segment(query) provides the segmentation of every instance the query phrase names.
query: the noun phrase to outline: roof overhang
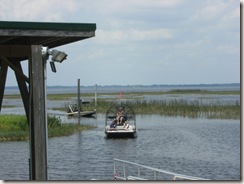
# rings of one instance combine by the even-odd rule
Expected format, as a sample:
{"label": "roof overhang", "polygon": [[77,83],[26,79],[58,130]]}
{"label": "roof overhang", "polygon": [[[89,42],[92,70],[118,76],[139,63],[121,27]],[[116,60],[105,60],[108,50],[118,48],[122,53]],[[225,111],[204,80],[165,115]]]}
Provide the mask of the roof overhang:
{"label": "roof overhang", "polygon": [[74,42],[93,37],[95,36],[96,24],[92,23],[62,23],[40,22],[14,22],[0,21],[0,45],[40,45],[45,46],[51,48],[60,46]]}

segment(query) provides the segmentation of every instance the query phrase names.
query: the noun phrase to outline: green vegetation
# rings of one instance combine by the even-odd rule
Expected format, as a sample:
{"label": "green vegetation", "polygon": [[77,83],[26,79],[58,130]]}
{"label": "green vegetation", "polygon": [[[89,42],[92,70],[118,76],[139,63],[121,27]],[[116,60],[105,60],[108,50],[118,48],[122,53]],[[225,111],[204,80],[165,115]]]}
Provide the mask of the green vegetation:
{"label": "green vegetation", "polygon": [[[1,115],[0,118],[0,141],[13,141],[13,140],[17,141],[24,140],[28,140],[29,138],[29,131],[28,122],[26,116],[22,115]],[[94,126],[82,125],[74,124],[62,123],[60,119],[61,118],[52,117],[48,117],[48,136],[50,137],[65,136],[70,135],[76,132],[92,128],[94,128]]]}
{"label": "green vegetation", "polygon": [[[66,100],[70,99],[74,98],[72,99],[77,99],[77,94],[48,94],[47,97],[49,100]],[[84,93],[80,95],[82,95],[82,97],[94,97],[94,94],[88,93]]]}
{"label": "green vegetation", "polygon": [[[211,91],[195,89],[190,89],[188,90],[173,90],[162,92],[163,91],[155,92],[129,92],[123,93],[123,98],[129,96],[134,96],[151,95],[157,95],[174,94],[184,95],[187,94],[192,94],[209,95],[240,95],[240,91]],[[112,96],[114,95],[118,96],[118,93],[101,93],[98,95],[108,95]],[[82,95],[83,97],[83,94]]]}
{"label": "green vegetation", "polygon": [[[200,100],[208,99],[210,100],[215,98],[214,94],[215,95],[236,95],[240,96],[240,91],[211,91],[195,89],[189,90],[175,90],[163,92],[129,92],[123,93],[123,100],[126,100],[134,109],[137,114],[157,114],[171,116],[184,116],[197,118],[200,117],[207,118],[230,119],[240,119],[240,106],[239,102],[233,105],[224,103],[220,101],[219,103],[214,105],[209,102],[209,104],[203,104]],[[110,106],[114,104],[114,102],[118,103],[119,93],[99,93],[98,98],[96,109],[98,113],[105,113]],[[190,95],[192,94],[198,94],[199,96],[198,100],[191,102],[184,100],[169,100],[171,101],[157,100],[159,101],[154,100],[148,101],[142,99],[144,99],[143,95],[171,95],[171,97],[177,97],[181,95]],[[67,102],[72,100],[77,99],[77,94],[49,94],[48,99],[53,101],[58,100],[67,100]],[[94,100],[90,103],[82,106],[83,110],[89,110],[94,109],[95,105]],[[87,97],[93,99],[95,94],[91,93],[82,93],[81,98]],[[14,99],[20,97],[19,95],[8,95],[4,98]],[[53,108],[53,110],[57,110],[66,111],[68,107],[61,107],[57,108]]]}
{"label": "green vegetation", "polygon": [[170,116],[180,116],[196,118],[206,118],[233,119],[240,119],[240,105],[241,104],[237,103],[234,105],[227,105],[219,103],[215,105],[206,105],[202,104],[198,101],[188,102],[185,100],[178,100],[162,101],[158,101],[154,100],[149,102],[144,100],[145,101],[137,101],[134,103],[132,103],[135,109],[136,113],[140,113],[139,114],[143,112],[147,114],[158,114]]}
{"label": "green vegetation", "polygon": [[12,105],[2,105],[2,108],[14,108],[16,106]]}
{"label": "green vegetation", "polygon": [[240,95],[240,91],[213,91],[201,90],[197,89],[194,89],[190,90],[172,90],[164,93],[167,94],[194,94],[209,95]]}
{"label": "green vegetation", "polygon": [[[129,92],[123,93],[123,98],[138,97],[138,96],[147,95],[156,95],[173,94],[177,94],[181,95],[188,94],[192,94],[211,95],[240,95],[240,91],[211,91],[195,89],[191,89],[187,90],[174,90],[162,92]],[[47,97],[50,100],[66,100],[74,98],[77,98],[77,94],[73,93],[69,93],[71,94],[48,94]],[[18,94],[11,94],[9,95],[4,95],[4,98],[7,99],[18,99],[22,97]],[[99,96],[107,95],[108,96],[118,96],[118,95],[117,91],[116,93],[99,93]],[[84,97],[94,97],[94,94],[92,93],[82,93],[81,96]]]}
{"label": "green vegetation", "polygon": [[[223,119],[240,119],[240,105],[238,101],[235,105],[230,104],[225,104],[220,102],[214,105],[210,104],[204,104],[200,101],[196,100],[192,102],[189,102],[185,100],[172,100],[168,101],[162,100],[152,100],[148,101],[144,100],[135,100],[131,101],[127,101],[126,104],[132,106],[136,114],[157,114],[169,116],[181,116],[195,118],[200,118]],[[97,112],[101,113],[105,113],[110,106],[114,104],[114,102],[100,99],[98,102],[98,107],[96,108]],[[92,103],[85,107],[88,109],[92,109],[95,105],[93,101]]]}
{"label": "green vegetation", "polygon": [[19,94],[12,94],[8,95],[4,95],[4,98],[7,99],[17,99],[21,98],[21,95]]}

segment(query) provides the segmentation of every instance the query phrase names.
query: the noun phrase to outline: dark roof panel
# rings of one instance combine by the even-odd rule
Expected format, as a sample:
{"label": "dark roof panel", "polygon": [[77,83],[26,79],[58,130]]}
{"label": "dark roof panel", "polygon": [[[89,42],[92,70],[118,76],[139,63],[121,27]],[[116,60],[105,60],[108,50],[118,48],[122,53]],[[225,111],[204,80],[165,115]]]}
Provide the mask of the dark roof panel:
{"label": "dark roof panel", "polygon": [[47,46],[50,48],[56,47],[74,42],[93,37],[95,36],[96,24],[92,23],[62,23],[40,22],[14,22],[0,21],[0,45],[40,45]]}
{"label": "dark roof panel", "polygon": [[96,24],[92,23],[66,23],[48,22],[16,22],[0,21],[0,29],[17,29],[36,30],[59,30],[78,31],[95,31],[96,29]]}

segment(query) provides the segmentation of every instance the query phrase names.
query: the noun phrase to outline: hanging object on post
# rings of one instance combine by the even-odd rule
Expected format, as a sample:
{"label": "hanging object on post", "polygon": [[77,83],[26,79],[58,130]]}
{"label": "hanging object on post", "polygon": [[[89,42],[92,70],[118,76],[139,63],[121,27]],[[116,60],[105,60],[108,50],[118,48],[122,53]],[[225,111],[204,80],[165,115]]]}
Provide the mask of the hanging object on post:
{"label": "hanging object on post", "polygon": [[49,56],[49,55],[53,55],[52,56],[51,60],[53,61],[50,61],[51,70],[55,73],[57,72],[56,67],[54,62],[58,62],[61,63],[67,58],[67,54],[64,52],[59,51],[54,49],[53,50],[49,50],[48,47],[42,47],[42,54],[43,60],[46,60],[44,61],[48,60]]}

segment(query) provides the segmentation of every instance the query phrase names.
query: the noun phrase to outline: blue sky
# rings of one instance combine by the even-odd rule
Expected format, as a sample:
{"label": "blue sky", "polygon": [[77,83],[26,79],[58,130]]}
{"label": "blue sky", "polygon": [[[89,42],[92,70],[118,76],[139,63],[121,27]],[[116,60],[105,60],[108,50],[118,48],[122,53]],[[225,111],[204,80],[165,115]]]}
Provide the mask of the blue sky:
{"label": "blue sky", "polygon": [[[158,84],[189,84],[240,83],[240,1],[234,0],[92,0],[43,0],[39,1],[27,0],[0,0],[0,21],[23,21],[58,22],[97,23],[96,37],[57,48],[69,54],[67,60],[61,64],[56,64],[57,73],[52,73],[48,64],[47,85],[64,85],[73,86],[77,84],[77,79],[81,78],[81,85],[87,86],[96,84],[101,85],[132,85],[141,84],[145,85]],[[6,86],[17,86],[13,73],[9,71]],[[27,71],[27,62],[23,62],[23,68]]]}

